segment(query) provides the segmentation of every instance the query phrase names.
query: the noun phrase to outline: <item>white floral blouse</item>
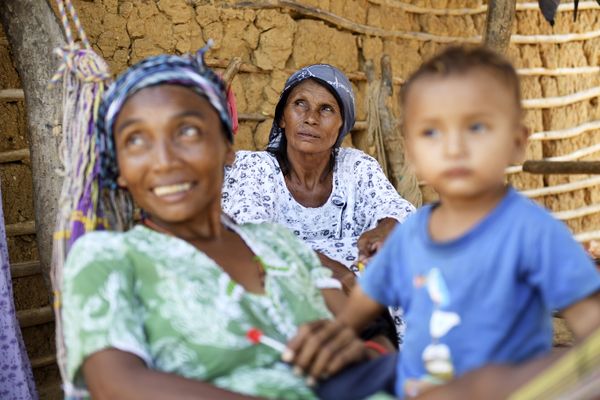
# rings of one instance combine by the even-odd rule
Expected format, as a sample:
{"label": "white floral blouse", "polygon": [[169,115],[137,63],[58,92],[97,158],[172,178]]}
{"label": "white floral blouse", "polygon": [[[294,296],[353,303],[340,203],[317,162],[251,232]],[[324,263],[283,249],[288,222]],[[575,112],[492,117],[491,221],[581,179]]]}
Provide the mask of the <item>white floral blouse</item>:
{"label": "white floral blouse", "polygon": [[401,198],[384,174],[376,160],[363,152],[352,148],[339,148],[337,154],[333,174],[333,189],[326,203],[319,207],[313,208],[305,207],[298,203],[289,191],[276,158],[270,153],[262,151],[258,152],[238,151],[233,165],[226,170],[222,201],[223,210],[239,223],[252,222],[275,222],[283,225],[292,230],[294,234],[310,245],[313,249],[341,263],[357,273],[356,263],[358,255],[357,242],[361,234],[376,227],[379,220],[392,217],[402,223],[415,209],[412,204]]}

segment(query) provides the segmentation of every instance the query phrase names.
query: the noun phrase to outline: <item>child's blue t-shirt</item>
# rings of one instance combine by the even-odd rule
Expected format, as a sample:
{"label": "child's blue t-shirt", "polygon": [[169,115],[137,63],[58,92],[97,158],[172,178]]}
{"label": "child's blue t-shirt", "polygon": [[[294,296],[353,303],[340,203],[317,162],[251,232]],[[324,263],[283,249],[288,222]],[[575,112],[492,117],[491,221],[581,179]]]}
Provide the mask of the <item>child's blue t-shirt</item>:
{"label": "child's blue t-shirt", "polygon": [[[458,239],[446,242],[433,242],[427,229],[433,206],[424,206],[417,213],[395,229],[359,281],[364,292],[380,304],[391,306],[400,306],[404,309],[407,328],[403,349],[398,360],[397,394],[402,397],[405,379],[421,379],[427,375],[423,360],[423,352],[432,342],[445,344],[449,350],[455,377],[488,363],[517,363],[546,352],[552,347],[552,310],[562,309],[600,290],[600,275],[580,244],[575,241],[565,225],[555,219],[545,210],[510,188],[496,208],[471,230]],[[459,322],[455,321],[442,328],[444,335],[432,340],[431,317],[434,311],[458,317]]]}

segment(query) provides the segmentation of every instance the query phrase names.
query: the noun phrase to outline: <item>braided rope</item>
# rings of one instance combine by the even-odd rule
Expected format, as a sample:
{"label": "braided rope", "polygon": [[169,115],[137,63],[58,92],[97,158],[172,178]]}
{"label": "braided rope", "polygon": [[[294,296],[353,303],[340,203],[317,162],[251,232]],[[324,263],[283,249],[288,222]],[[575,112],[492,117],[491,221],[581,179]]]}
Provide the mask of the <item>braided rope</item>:
{"label": "braided rope", "polygon": [[[51,279],[54,292],[54,304],[56,333],[57,361],[67,396],[71,398],[83,397],[86,393],[76,393],[69,381],[66,369],[66,349],[63,335],[61,313],[61,296],[63,268],[69,248],[80,236],[89,231],[104,227],[105,223],[98,208],[99,192],[97,176],[98,172],[98,160],[93,128],[94,122],[102,95],[111,77],[108,66],[104,60],[93,51],[82,27],[71,0],[56,0],[67,42],[65,46],[55,49],[54,53],[61,58],[61,64],[50,81],[51,87],[62,81],[63,105],[62,138],[60,145],[60,156],[63,170],[57,172],[64,177],[60,195],[53,244],[51,271]],[[69,14],[74,25],[81,43],[75,41],[69,22]]]}

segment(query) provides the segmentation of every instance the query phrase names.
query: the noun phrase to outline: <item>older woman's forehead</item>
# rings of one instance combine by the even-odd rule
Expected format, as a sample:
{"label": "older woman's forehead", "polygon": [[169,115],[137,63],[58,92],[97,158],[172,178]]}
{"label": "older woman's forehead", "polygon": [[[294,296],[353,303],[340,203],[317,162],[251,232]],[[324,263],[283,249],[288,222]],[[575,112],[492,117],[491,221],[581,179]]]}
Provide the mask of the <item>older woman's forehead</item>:
{"label": "older woman's forehead", "polygon": [[288,99],[292,97],[297,95],[302,92],[318,93],[326,96],[336,103],[340,107],[339,101],[332,88],[325,84],[315,79],[311,79],[309,78],[299,83],[291,89]]}

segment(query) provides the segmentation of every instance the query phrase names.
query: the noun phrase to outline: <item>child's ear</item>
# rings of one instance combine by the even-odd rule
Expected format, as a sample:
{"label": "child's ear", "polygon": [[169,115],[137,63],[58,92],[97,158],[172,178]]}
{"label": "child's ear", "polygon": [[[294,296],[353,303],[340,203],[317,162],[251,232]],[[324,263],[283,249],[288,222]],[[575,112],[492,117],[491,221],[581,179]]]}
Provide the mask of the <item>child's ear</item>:
{"label": "child's ear", "polygon": [[522,124],[519,124],[515,133],[514,143],[515,147],[512,162],[512,164],[522,164],[525,160],[526,150],[529,136],[530,132],[529,128]]}

